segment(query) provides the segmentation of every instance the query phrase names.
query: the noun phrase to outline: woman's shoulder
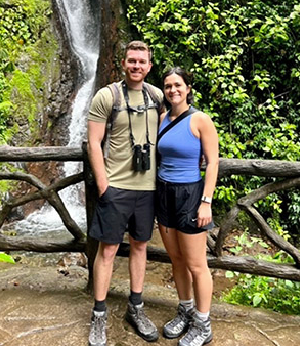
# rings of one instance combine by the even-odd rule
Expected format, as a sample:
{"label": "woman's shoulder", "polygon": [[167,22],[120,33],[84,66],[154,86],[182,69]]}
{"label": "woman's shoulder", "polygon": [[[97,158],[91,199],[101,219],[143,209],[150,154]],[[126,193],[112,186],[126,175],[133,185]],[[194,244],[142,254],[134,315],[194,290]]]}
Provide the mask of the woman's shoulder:
{"label": "woman's shoulder", "polygon": [[197,110],[196,112],[192,114],[191,121],[191,126],[192,130],[202,132],[203,130],[205,131],[213,128],[214,126],[213,122],[211,118],[208,114],[203,112],[204,111]]}
{"label": "woman's shoulder", "polygon": [[210,119],[209,115],[195,108],[191,108],[193,109],[192,117],[199,120],[203,120]]}

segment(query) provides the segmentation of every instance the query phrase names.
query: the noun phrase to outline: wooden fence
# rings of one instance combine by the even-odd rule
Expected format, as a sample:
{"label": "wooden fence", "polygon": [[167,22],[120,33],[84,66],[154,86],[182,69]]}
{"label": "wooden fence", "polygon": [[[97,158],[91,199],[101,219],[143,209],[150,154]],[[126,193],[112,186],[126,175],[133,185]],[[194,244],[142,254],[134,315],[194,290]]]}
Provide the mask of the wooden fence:
{"label": "wooden fence", "polygon": [[[271,193],[300,187],[300,163],[296,162],[265,160],[254,160],[220,159],[219,178],[232,175],[247,175],[271,177],[278,178],[273,182],[265,185],[240,198],[220,223],[219,232],[208,235],[208,263],[209,267],[288,279],[300,281],[300,254],[299,250],[272,230],[253,204],[267,197]],[[34,241],[18,236],[6,236],[0,233],[0,251],[70,252],[85,252],[88,258],[89,274],[89,287],[92,282],[92,268],[97,248],[97,243],[84,233],[71,217],[68,211],[58,195],[58,191],[70,185],[75,184],[84,180],[85,184],[87,221],[88,230],[97,198],[97,192],[87,156],[86,143],[83,143],[82,147],[43,147],[25,148],[4,146],[0,147],[0,162],[77,161],[83,161],[84,165],[83,172],[58,180],[54,183],[46,186],[36,177],[30,174],[18,172],[0,172],[0,180],[13,180],[26,181],[38,190],[18,199],[12,198],[3,202],[3,207],[0,213],[0,230],[13,208],[29,202],[42,199],[48,201],[57,212],[68,230],[73,235],[73,240],[68,242],[52,242]],[[267,239],[280,250],[284,251],[293,258],[294,264],[280,264],[256,259],[251,256],[241,256],[224,254],[224,243],[226,238],[233,230],[238,214],[244,210],[254,221],[260,230],[263,237]],[[169,263],[170,259],[164,249],[159,249],[148,246],[148,260]],[[117,255],[127,257],[129,253],[129,244],[122,242]]]}

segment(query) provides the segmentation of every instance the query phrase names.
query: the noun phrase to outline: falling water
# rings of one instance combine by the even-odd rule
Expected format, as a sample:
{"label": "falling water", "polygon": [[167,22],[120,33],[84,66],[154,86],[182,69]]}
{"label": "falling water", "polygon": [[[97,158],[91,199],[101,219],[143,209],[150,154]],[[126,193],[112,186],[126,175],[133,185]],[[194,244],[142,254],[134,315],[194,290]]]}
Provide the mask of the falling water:
{"label": "falling water", "polygon": [[[85,138],[86,130],[88,109],[94,92],[97,63],[99,52],[99,23],[95,16],[90,4],[91,0],[55,0],[59,11],[60,20],[64,25],[72,50],[80,62],[81,73],[80,88],[72,105],[71,120],[69,127],[69,141],[68,146],[79,147]],[[20,222],[15,227],[17,231],[34,233],[38,230],[39,232],[51,230],[59,231],[65,228],[62,222],[55,210],[46,204],[41,210],[30,215],[27,219]],[[84,188],[82,183],[74,185],[60,191],[60,196],[72,217],[82,228],[85,228],[86,222],[85,209],[81,202],[80,193]],[[65,175],[68,176],[77,173],[82,170],[82,163],[78,162],[67,162],[64,167]]]}
{"label": "falling water", "polygon": [[[66,26],[68,38],[74,53],[80,60],[83,83],[72,106],[72,111],[71,122],[69,128],[69,141],[68,146],[81,146],[82,141],[85,137],[87,124],[87,115],[94,89],[96,71],[99,52],[99,36],[97,31],[100,26],[95,21],[89,0],[56,0],[60,13],[61,20]],[[78,215],[78,208],[82,208],[82,204],[78,193],[83,186],[72,186],[62,191],[61,196],[65,202],[71,209],[75,209],[74,216]],[[82,170],[82,163],[72,162],[67,162],[64,166],[66,177]],[[72,216],[72,210],[70,211]]]}

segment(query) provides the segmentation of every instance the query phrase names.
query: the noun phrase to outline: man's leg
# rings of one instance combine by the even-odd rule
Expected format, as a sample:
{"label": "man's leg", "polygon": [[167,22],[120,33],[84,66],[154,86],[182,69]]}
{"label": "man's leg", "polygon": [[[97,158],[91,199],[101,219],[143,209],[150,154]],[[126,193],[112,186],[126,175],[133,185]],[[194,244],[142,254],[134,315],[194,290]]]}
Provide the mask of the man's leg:
{"label": "man's leg", "polygon": [[106,299],[107,292],[108,292],[112,275],[114,260],[120,244],[108,244],[103,242],[98,244],[99,245],[96,257],[94,263],[93,271],[94,277],[94,296],[96,301],[101,301]]}
{"label": "man's leg", "polygon": [[141,293],[143,289],[146,268],[147,252],[147,241],[151,239],[154,225],[154,191],[134,191],[134,207],[133,214],[129,220],[128,224],[130,248],[129,264],[130,280],[130,287],[132,292]]}
{"label": "man's leg", "polygon": [[158,332],[154,323],[145,315],[143,307],[142,294],[146,268],[147,250],[147,242],[151,237],[153,229],[154,219],[154,191],[134,191],[134,209],[128,223],[130,250],[129,262],[130,282],[130,287],[131,291],[129,299],[128,306],[125,318],[135,329],[138,335],[147,341],[156,341],[158,338]]}
{"label": "man's leg", "polygon": [[97,254],[94,263],[93,274],[94,272],[94,289],[95,305],[92,313],[92,317],[90,333],[89,338],[89,346],[106,346],[106,335],[105,331],[107,315],[105,301],[107,293],[109,289],[113,269],[114,259],[119,246],[119,244],[115,244],[99,243]]}
{"label": "man's leg", "polygon": [[135,329],[138,335],[142,337],[145,341],[156,341],[158,338],[158,332],[156,327],[154,323],[145,315],[144,310],[144,304],[142,300],[142,295],[145,273],[146,268],[147,246],[147,242],[135,241],[131,236],[129,237],[130,243],[130,255],[129,260],[130,282],[130,286],[131,292],[129,298],[128,307],[125,318]]}
{"label": "man's leg", "polygon": [[134,240],[131,236],[129,236],[130,246],[129,266],[130,280],[130,288],[132,292],[141,293],[143,289],[144,280],[146,268],[147,248],[147,242],[142,242]]}

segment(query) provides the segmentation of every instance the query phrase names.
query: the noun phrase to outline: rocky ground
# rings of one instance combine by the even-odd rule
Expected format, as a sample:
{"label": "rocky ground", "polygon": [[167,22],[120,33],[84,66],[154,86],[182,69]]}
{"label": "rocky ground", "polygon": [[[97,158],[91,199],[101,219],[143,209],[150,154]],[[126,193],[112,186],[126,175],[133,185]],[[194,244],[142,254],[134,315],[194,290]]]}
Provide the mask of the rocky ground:
{"label": "rocky ground", "polygon": [[[39,346],[43,345],[60,346],[86,346],[89,330],[90,313],[93,303],[93,298],[85,290],[88,276],[87,269],[83,267],[82,256],[76,257],[75,264],[71,255],[59,260],[62,254],[46,256],[28,254],[14,256],[19,260],[15,265],[0,263],[0,346]],[[214,270],[215,295],[211,313],[214,336],[211,346],[246,346],[256,344],[262,346],[300,346],[300,316],[289,316],[257,309],[238,307],[222,303],[216,299],[223,288],[231,284],[225,280],[222,272]],[[174,316],[177,304],[177,297],[171,277],[170,265],[148,262],[144,295],[145,304],[147,313],[157,325],[160,333],[160,339],[152,345],[176,346],[179,340],[167,340],[162,337],[162,327],[165,322]],[[126,307],[129,284],[127,269],[128,262],[126,258],[117,258],[110,292],[108,298],[109,317],[108,322],[108,346],[142,346],[148,344],[135,334],[132,328],[123,318]]]}

